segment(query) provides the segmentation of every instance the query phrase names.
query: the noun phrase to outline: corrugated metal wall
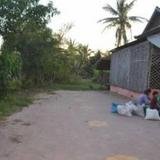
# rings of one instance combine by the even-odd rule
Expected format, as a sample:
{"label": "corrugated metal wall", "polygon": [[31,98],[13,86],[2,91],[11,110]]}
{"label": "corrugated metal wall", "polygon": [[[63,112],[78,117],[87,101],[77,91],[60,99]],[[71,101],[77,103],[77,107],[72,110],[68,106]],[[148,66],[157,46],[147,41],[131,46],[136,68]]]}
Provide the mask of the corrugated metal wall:
{"label": "corrugated metal wall", "polygon": [[148,82],[148,76],[149,68],[150,49],[150,45],[148,41],[147,41],[122,49],[112,54],[111,63],[111,72],[110,79],[111,85],[113,85],[127,89],[138,92],[141,92],[147,88],[149,83]]}

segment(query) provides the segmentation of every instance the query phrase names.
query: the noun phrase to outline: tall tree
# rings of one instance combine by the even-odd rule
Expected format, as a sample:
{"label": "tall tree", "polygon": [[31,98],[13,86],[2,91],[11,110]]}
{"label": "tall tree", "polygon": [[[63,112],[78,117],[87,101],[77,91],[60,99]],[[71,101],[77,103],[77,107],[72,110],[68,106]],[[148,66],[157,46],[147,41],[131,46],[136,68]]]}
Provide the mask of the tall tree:
{"label": "tall tree", "polygon": [[[55,7],[54,9],[53,3],[49,1],[48,5],[44,5],[40,4],[40,0],[0,0],[0,35],[3,37],[4,41],[2,49],[2,53],[11,53],[15,50],[19,51],[23,62],[22,67],[22,76],[25,81],[31,81],[36,84],[39,82],[43,82],[45,73],[43,64],[44,64],[49,56],[52,56],[53,52],[51,52],[55,43],[55,39],[52,36],[52,31],[47,28],[47,24],[53,15],[55,15],[59,13]],[[46,53],[51,53],[47,58],[45,57]]]}
{"label": "tall tree", "polygon": [[145,18],[138,16],[129,16],[129,13],[134,6],[136,1],[137,0],[132,0],[131,2],[127,2],[127,0],[117,0],[116,4],[116,8],[113,7],[109,4],[108,4],[102,8],[105,10],[105,11],[110,13],[114,17],[108,17],[100,20],[99,22],[101,22],[106,25],[104,29],[104,30],[110,28],[116,28],[116,35],[115,33],[116,39],[116,46],[119,47],[119,46],[127,43],[128,42],[127,33],[128,29],[131,33],[132,23],[133,22],[144,22]]}
{"label": "tall tree", "polygon": [[57,9],[53,7],[53,3],[51,2],[49,2],[46,6],[39,3],[40,0],[1,0],[0,3],[0,35],[3,37],[4,41],[9,41],[9,43],[10,43],[14,42],[15,34],[21,34],[28,23],[33,23],[37,25],[37,27],[43,28],[42,27],[46,26],[46,25],[52,16],[58,13]]}

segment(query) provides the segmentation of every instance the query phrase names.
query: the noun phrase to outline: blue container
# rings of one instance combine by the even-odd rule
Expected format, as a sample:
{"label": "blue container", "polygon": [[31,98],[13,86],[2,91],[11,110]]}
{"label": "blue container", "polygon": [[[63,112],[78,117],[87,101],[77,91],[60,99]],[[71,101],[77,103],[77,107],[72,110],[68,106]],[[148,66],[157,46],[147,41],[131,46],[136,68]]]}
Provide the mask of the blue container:
{"label": "blue container", "polygon": [[118,112],[117,108],[118,104],[112,103],[112,105],[111,112],[114,113],[118,113]]}

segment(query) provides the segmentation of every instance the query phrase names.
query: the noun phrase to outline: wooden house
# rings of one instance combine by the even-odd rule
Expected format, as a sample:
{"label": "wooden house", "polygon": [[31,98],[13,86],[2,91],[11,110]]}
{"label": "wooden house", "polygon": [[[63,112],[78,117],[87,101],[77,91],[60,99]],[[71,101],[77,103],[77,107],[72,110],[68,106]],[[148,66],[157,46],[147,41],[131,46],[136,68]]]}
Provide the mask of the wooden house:
{"label": "wooden house", "polygon": [[160,8],[157,7],[154,12],[151,18],[146,27],[141,35],[136,37],[137,40],[120,47],[113,50],[112,49],[111,64],[110,77],[111,91],[114,92],[130,97],[134,96],[138,93],[143,92],[146,88],[160,89]]}

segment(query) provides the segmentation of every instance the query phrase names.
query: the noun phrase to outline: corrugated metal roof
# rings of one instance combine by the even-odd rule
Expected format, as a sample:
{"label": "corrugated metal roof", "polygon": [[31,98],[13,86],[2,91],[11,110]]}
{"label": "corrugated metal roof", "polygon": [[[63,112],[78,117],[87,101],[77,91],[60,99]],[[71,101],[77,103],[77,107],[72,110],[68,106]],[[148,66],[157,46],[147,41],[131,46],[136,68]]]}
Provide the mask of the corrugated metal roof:
{"label": "corrugated metal roof", "polygon": [[[111,50],[112,54],[113,53],[121,49],[129,47],[137,44],[147,40],[147,38],[149,42],[149,39],[146,37],[152,37],[152,34],[154,37],[154,34],[159,34],[160,32],[160,25],[157,26],[149,30],[148,29],[150,25],[153,20],[153,18],[156,16],[157,12],[160,18],[160,8],[158,7],[157,6],[151,18],[146,27],[144,31],[141,35],[135,37],[137,40],[134,41],[126,44],[117,48]],[[152,40],[151,44],[152,42],[155,43],[156,45],[159,38],[153,38],[157,40],[153,40]],[[156,43],[154,42],[156,41]]]}
{"label": "corrugated metal roof", "polygon": [[142,39],[138,39],[136,40],[131,42],[124,45],[111,50],[109,51],[113,53],[119,50],[132,46],[145,41],[148,39],[145,38],[140,38]]}
{"label": "corrugated metal roof", "polygon": [[160,13],[160,8],[158,7],[156,7],[155,10],[152,15],[145,29],[144,30],[142,35],[147,32],[151,30],[149,29],[153,29],[155,28],[150,28],[151,23],[153,22],[155,17],[158,15],[159,17]]}
{"label": "corrugated metal roof", "polygon": [[160,34],[155,34],[157,35],[154,35],[147,37],[148,41],[157,47],[160,48]]}

